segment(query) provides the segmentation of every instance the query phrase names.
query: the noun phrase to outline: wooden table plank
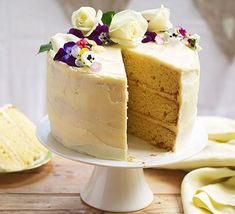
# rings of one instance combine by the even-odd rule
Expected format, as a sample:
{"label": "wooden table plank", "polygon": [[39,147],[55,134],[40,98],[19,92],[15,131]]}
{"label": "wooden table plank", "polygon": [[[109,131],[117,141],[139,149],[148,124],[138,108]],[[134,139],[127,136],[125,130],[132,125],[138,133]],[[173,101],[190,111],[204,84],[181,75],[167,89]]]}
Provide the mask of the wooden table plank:
{"label": "wooden table plank", "polygon": [[[32,212],[36,213],[40,211],[44,211],[45,213],[50,212],[60,211],[62,213],[67,213],[77,211],[81,213],[87,213],[96,212],[97,210],[88,206],[84,203],[82,201],[79,194],[66,194],[62,193],[58,194],[29,194],[31,193],[23,194],[15,194],[11,193],[9,194],[0,194],[1,200],[0,213],[7,212],[11,213],[15,213],[19,211]],[[153,203],[150,206],[143,210],[136,212],[136,214],[149,213],[182,213],[182,208],[180,199],[180,195],[155,195]],[[102,212],[96,213],[107,213],[109,212]]]}
{"label": "wooden table plank", "polygon": [[[80,192],[89,178],[94,167],[92,166],[72,161],[59,157],[55,156],[51,162],[37,169],[32,170],[19,173],[3,174],[0,175],[0,214],[11,213],[24,213],[28,214],[33,213],[39,214],[44,213],[58,214],[65,213],[107,213],[92,208],[83,203],[80,197]],[[180,184],[185,173],[181,171],[175,171],[156,169],[145,169],[145,176],[154,194],[154,200],[150,207],[134,213],[140,214],[145,213],[182,213],[182,206],[180,196]]]}

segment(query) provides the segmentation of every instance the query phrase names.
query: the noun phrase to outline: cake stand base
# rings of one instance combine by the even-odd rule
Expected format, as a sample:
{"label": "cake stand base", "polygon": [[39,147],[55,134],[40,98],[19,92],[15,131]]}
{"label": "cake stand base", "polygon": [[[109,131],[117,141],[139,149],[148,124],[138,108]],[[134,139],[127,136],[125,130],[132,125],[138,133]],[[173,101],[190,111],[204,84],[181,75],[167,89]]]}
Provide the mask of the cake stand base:
{"label": "cake stand base", "polygon": [[102,210],[113,212],[127,212],[136,211],[144,208],[151,204],[153,200],[153,194],[145,180],[144,173],[142,168],[132,168],[134,169],[127,168],[105,167],[96,166],[88,182],[85,187],[81,193],[81,197],[84,202],[93,207]]}
{"label": "cake stand base", "polygon": [[38,138],[42,144],[55,153],[63,157],[88,164],[95,165],[95,167],[91,177],[81,194],[81,197],[84,202],[93,207],[102,210],[116,212],[127,212],[139,210],[150,205],[153,199],[153,194],[145,180],[143,170],[143,168],[160,167],[181,161],[190,157],[201,151],[206,146],[208,137],[203,127],[196,121],[193,129],[192,136],[189,143],[181,150],[176,152],[168,152],[160,150],[146,142],[133,136],[128,136],[128,155],[132,156],[132,161],[120,161],[100,159],[84,154],[77,152],[65,147],[52,136],[51,132],[50,123],[48,118],[46,115],[38,125],[36,132]]}

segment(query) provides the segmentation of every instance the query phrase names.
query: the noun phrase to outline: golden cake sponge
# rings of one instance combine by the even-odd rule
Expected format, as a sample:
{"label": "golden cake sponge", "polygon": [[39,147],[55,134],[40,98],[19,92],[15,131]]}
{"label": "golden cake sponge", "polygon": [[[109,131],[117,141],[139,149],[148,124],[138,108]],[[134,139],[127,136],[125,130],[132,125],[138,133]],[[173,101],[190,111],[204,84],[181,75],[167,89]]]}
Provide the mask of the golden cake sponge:
{"label": "golden cake sponge", "polygon": [[35,135],[35,125],[22,113],[13,105],[6,105],[0,109],[0,172],[10,172],[19,171],[31,168],[35,166],[39,165],[45,161],[52,154],[40,144]]}

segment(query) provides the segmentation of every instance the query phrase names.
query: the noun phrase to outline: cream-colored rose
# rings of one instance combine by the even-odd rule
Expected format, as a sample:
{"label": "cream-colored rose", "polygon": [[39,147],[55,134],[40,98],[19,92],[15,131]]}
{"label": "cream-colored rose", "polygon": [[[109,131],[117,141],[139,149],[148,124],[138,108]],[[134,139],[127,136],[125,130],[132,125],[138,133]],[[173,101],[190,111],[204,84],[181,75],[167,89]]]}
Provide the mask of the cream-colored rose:
{"label": "cream-colored rose", "polygon": [[110,39],[116,43],[127,46],[134,46],[141,42],[145,33],[147,30],[148,24],[147,22],[141,14],[141,13],[133,11],[134,10],[124,10],[114,15],[111,22],[109,30]]}
{"label": "cream-colored rose", "polygon": [[102,11],[100,10],[96,13],[95,9],[91,7],[81,7],[81,8],[74,12],[73,12],[71,20],[72,21],[72,25],[77,28],[83,32],[85,36],[89,36],[99,23],[101,23],[102,13]]}
{"label": "cream-colored rose", "polygon": [[148,31],[154,32],[159,33],[157,32],[165,31],[171,28],[172,28],[172,22],[171,24],[169,17],[170,19],[170,10],[162,5],[161,8],[150,10],[146,10],[141,12],[145,19],[149,21],[148,26]]}

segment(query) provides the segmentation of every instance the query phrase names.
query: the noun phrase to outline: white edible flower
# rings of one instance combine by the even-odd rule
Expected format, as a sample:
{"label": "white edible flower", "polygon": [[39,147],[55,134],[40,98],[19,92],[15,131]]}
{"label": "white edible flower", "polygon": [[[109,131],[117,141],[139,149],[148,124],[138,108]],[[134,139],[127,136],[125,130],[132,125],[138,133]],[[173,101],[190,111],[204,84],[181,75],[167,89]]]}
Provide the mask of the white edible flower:
{"label": "white edible flower", "polygon": [[156,34],[155,41],[158,45],[163,45],[164,44],[164,40],[161,36],[157,35]]}
{"label": "white edible flower", "polygon": [[169,17],[170,19],[170,10],[162,5],[161,8],[150,10],[146,10],[141,12],[145,19],[149,21],[148,26],[148,31],[154,32],[159,33],[157,32],[165,31],[171,28],[172,28],[172,22],[171,24]]}
{"label": "white edible flower", "polygon": [[131,10],[124,10],[114,15],[111,22],[109,30],[110,39],[116,43],[123,45],[130,46],[134,46],[141,42],[145,33],[147,30],[148,24],[147,22],[141,14],[141,13]]}
{"label": "white edible flower", "polygon": [[100,10],[96,13],[95,9],[91,7],[81,7],[81,8],[74,12],[73,12],[71,20],[72,21],[72,25],[81,31],[82,31],[85,36],[89,36],[99,23],[101,23],[102,13],[102,11]]}
{"label": "white edible flower", "polygon": [[94,52],[90,51],[85,51],[81,56],[81,62],[85,65],[89,67],[90,67],[93,62],[97,60],[96,58],[96,54],[95,56]]}
{"label": "white edible flower", "polygon": [[170,39],[171,39],[172,33],[171,32],[167,32],[167,31],[162,34],[163,36],[163,38],[165,42],[165,43],[169,43]]}

